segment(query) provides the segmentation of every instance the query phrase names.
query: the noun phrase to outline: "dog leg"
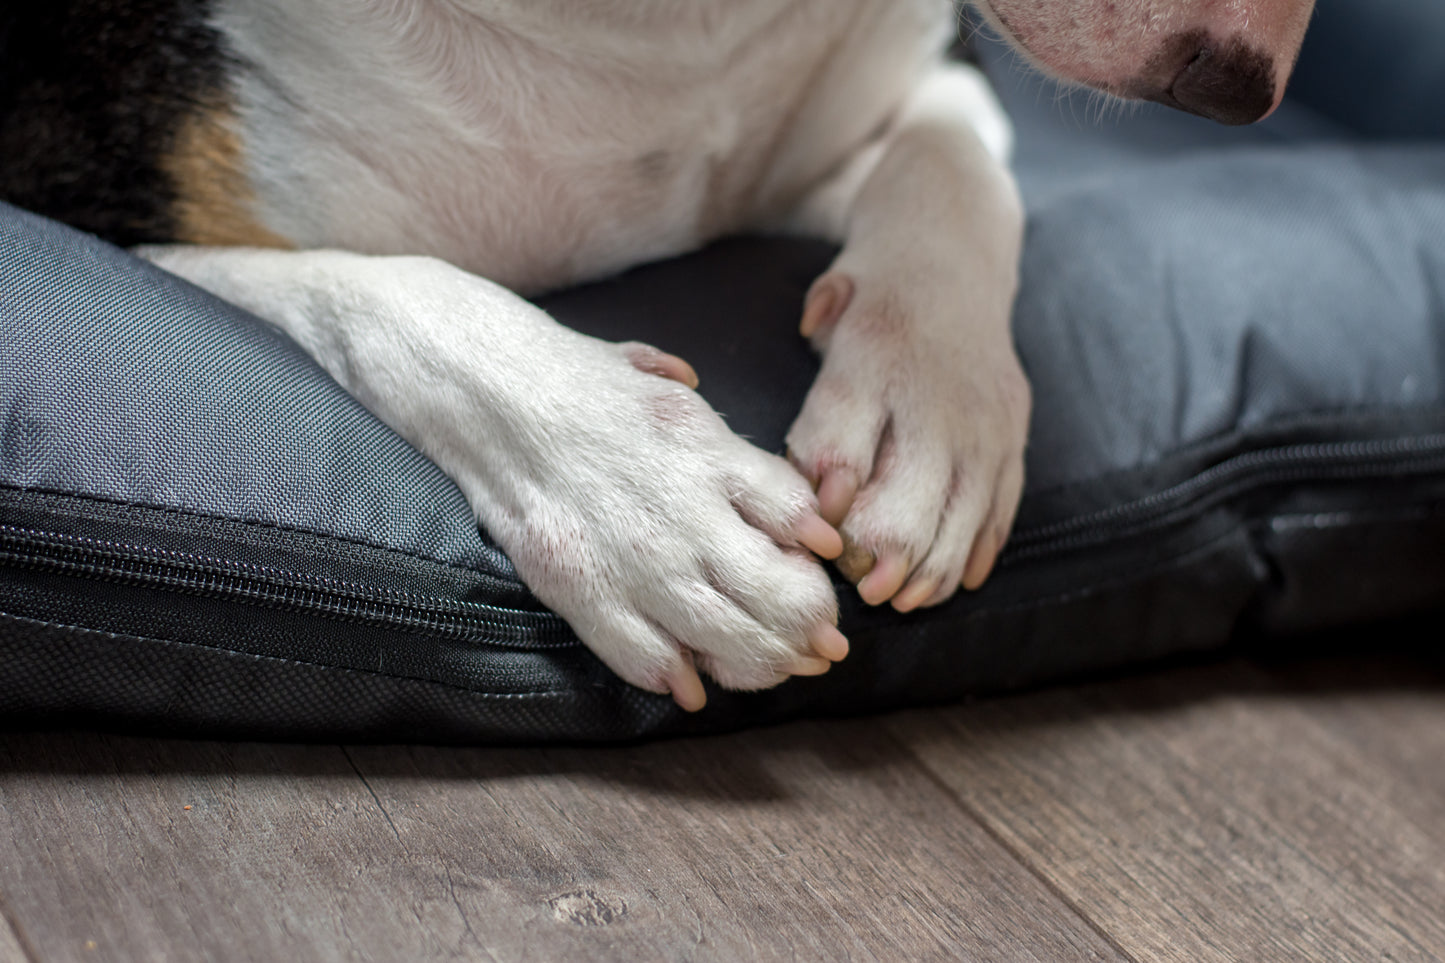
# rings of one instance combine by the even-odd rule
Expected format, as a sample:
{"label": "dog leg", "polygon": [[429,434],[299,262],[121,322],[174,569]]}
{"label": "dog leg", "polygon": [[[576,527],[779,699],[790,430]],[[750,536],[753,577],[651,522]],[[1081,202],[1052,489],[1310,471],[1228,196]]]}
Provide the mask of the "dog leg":
{"label": "dog leg", "polygon": [[838,534],[818,516],[816,497],[791,465],[739,439],[694,391],[695,377],[687,363],[643,344],[610,344],[572,331],[508,290],[438,261],[424,258],[376,258],[337,252],[285,252],[220,248],[154,247],[139,250],[141,256],[279,325],[364,404],[450,474],[536,596],[563,616],[591,649],[627,682],[672,696],[687,710],[706,701],[698,670],[731,688],[765,688],[791,675],[819,674],[847,653],[831,584],[810,551],[834,557],[842,550]]}
{"label": "dog leg", "polygon": [[832,234],[845,243],[839,258],[808,292],[801,329],[825,355],[822,369],[788,438],[790,457],[818,489],[823,518],[840,527],[847,547],[839,567],[856,582],[864,601],[905,610],[946,600],[960,584],[975,589],[988,576],[1011,526],[1023,485],[1023,455],[1031,395],[1013,347],[1009,326],[1024,222],[1015,184],[1003,161],[1011,137],[1007,121],[982,75],[969,66],[941,66],[920,85],[887,134],[802,204],[792,226]]}

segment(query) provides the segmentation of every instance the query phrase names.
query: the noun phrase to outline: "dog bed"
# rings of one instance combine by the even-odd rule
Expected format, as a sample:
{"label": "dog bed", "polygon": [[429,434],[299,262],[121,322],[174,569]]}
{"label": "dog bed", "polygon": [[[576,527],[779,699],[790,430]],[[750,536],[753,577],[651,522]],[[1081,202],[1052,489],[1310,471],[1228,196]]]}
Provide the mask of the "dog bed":
{"label": "dog bed", "polygon": [[[715,691],[699,715],[619,682],[524,588],[447,477],[368,414],[276,330],[102,242],[10,207],[0,211],[0,716],[9,726],[79,725],[222,737],[470,742],[604,741],[727,729],[809,715],[864,712],[954,699],[1184,654],[1438,610],[1445,595],[1445,143],[1366,140],[1300,103],[1257,130],[1236,133],[1154,109],[1086,124],[1026,81],[1000,81],[1021,130],[1018,168],[1031,214],[1015,333],[1036,393],[1025,501],[1002,565],[984,589],[910,616],[864,606],[839,582],[851,656],[827,675],[748,695]],[[794,327],[804,291],[834,252],[816,241],[750,238],[544,300],[559,320],[604,338],[648,340],[693,362],[707,397],[740,433],[776,451],[817,366]]]}

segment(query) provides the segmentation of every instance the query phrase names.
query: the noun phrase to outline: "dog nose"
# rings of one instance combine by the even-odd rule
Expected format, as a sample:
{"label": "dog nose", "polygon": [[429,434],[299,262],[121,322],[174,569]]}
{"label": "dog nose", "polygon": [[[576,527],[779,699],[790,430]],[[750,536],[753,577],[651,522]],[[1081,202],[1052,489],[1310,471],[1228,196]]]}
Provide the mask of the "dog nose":
{"label": "dog nose", "polygon": [[1196,34],[1177,37],[1165,47],[1194,52],[1165,91],[1145,95],[1150,99],[1226,124],[1241,125],[1259,120],[1269,113],[1275,102],[1275,72],[1272,58],[1240,40],[1233,39],[1221,44],[1205,40],[1201,43]]}

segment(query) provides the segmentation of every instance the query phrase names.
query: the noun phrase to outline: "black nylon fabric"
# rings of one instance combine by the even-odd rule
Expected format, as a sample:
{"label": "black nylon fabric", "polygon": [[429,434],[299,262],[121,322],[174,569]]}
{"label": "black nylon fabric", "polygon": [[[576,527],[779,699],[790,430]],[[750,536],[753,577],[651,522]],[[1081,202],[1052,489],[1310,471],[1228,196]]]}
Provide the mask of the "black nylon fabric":
{"label": "black nylon fabric", "polygon": [[[1080,126],[1031,83],[999,83],[1020,127],[1019,170],[1031,216],[1015,330],[1036,393],[1027,491],[1015,540],[988,586],[921,615],[866,609],[840,584],[852,655],[827,675],[750,696],[717,692],[698,717],[618,682],[519,584],[446,477],[369,415],[275,330],[101,243],[14,209],[0,208],[0,715],[11,725],[81,724],[191,735],[468,742],[588,741],[719,730],[812,714],[858,712],[944,700],[1187,652],[1439,609],[1445,575],[1445,145],[1360,142],[1347,120],[1294,104],[1261,128],[1226,132],[1192,118],[1148,108],[1104,126]],[[812,241],[746,239],[545,300],[558,319],[603,337],[646,339],[695,363],[705,395],[743,435],[776,450],[817,367],[795,329],[803,293],[834,252]]]}

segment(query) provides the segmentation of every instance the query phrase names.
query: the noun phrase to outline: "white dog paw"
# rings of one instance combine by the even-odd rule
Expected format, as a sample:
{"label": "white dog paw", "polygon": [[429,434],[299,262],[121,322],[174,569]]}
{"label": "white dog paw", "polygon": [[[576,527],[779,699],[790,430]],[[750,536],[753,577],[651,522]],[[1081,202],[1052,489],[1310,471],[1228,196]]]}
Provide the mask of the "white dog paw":
{"label": "white dog paw", "polygon": [[945,601],[960,586],[976,589],[989,575],[1012,525],[1023,484],[1023,455],[1031,401],[1030,390],[1004,325],[969,324],[970,292],[950,291],[950,285],[862,283],[835,269],[819,279],[808,293],[802,331],[827,349],[824,366],[788,436],[790,458],[817,488],[822,517],[841,528],[846,547],[838,566],[870,605],[891,601],[900,612]]}
{"label": "white dog paw", "polygon": [[673,696],[687,709],[699,708],[704,699],[699,670],[732,689],[768,687],[791,675],[818,674],[847,653],[832,585],[812,553],[834,558],[843,550],[840,535],[819,516],[816,495],[791,465],[739,439],[693,389],[697,377],[684,361],[643,344],[611,344],[567,329],[510,291],[433,258],[372,258],[343,252],[278,252],[259,249],[169,247],[144,250],[156,263],[270,319],[291,334],[341,384],[457,482],[479,520],[512,559],[530,589],[569,622],[583,642],[627,682]]}
{"label": "white dog paw", "polygon": [[480,515],[534,593],[567,620],[587,646],[624,679],[647,690],[670,693],[684,709],[698,709],[706,701],[698,672],[731,689],[767,688],[793,675],[818,675],[847,654],[847,642],[835,627],[838,607],[831,583],[813,553],[835,558],[843,549],[839,534],[819,516],[815,494],[792,466],[737,437],[695,391],[696,377],[686,362],[643,344],[610,344],[575,334],[566,339],[565,380],[537,377],[531,386],[534,402],[547,406],[533,437],[511,438],[506,457],[489,459],[487,497],[474,500]]}

